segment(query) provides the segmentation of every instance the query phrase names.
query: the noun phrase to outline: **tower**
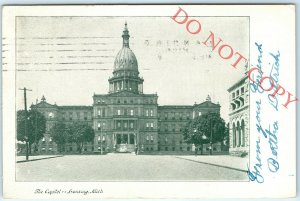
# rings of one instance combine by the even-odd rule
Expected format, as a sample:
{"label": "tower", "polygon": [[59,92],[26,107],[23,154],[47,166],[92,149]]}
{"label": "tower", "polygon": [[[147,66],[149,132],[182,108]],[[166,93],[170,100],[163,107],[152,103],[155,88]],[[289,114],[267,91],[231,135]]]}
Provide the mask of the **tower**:
{"label": "tower", "polygon": [[114,62],[114,66],[113,77],[108,80],[109,82],[109,93],[115,93],[123,91],[128,91],[137,94],[142,94],[143,92],[143,81],[144,81],[140,76],[139,78],[138,63],[136,57],[132,50],[130,49],[129,44],[129,39],[130,37],[129,32],[127,27],[127,23],[125,23],[125,25],[122,36],[123,40],[123,44],[122,48],[118,53],[116,57]]}

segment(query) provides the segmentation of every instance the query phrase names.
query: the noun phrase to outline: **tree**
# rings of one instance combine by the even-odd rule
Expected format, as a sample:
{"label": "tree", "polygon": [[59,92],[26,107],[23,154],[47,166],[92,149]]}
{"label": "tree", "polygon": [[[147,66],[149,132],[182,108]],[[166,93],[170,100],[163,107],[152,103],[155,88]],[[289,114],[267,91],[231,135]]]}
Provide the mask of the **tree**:
{"label": "tree", "polygon": [[212,143],[219,142],[223,142],[226,132],[225,125],[225,121],[220,117],[218,113],[206,113],[192,120],[188,123],[184,129],[183,135],[186,142],[191,144],[195,144],[196,148],[200,145],[201,151],[201,155],[202,153],[202,145],[209,142]]}
{"label": "tree", "polygon": [[[31,145],[34,143],[38,144],[37,143],[44,135],[46,128],[46,121],[45,117],[41,113],[36,110],[31,110],[27,111],[27,115],[25,111],[26,110],[20,110],[18,111],[17,112],[17,140],[22,141],[28,142],[29,146],[29,152],[31,155]],[[26,130],[25,132],[25,121],[27,117]]]}
{"label": "tree", "polygon": [[70,129],[62,122],[57,122],[59,123],[55,123],[53,127],[50,130],[50,135],[55,143],[56,143],[58,147],[58,151],[61,152],[62,152],[64,147],[68,140],[70,135]]}
{"label": "tree", "polygon": [[95,134],[93,128],[90,126],[89,125],[76,122],[70,126],[70,131],[72,134],[70,137],[70,141],[76,143],[78,149],[80,154],[82,152],[83,144],[86,142],[92,142],[94,138]]}

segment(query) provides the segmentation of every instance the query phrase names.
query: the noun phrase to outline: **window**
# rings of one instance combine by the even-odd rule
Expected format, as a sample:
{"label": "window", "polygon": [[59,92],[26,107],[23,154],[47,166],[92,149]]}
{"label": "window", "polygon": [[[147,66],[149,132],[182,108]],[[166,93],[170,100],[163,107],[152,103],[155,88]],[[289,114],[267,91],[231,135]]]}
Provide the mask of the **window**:
{"label": "window", "polygon": [[133,116],[134,114],[134,112],[132,108],[130,111],[130,115]]}
{"label": "window", "polygon": [[49,140],[49,142],[52,142],[52,137],[50,137]]}
{"label": "window", "polygon": [[120,103],[120,99],[118,99],[117,103]]}
{"label": "window", "polygon": [[150,103],[153,103],[153,100],[151,98]]}
{"label": "window", "polygon": [[121,110],[119,108],[117,111],[117,115],[121,115]]}
{"label": "window", "polygon": [[152,137],[152,134],[150,138],[152,143],[154,140],[153,136]]}
{"label": "window", "polygon": [[150,112],[150,116],[153,116],[153,110],[151,108]]}
{"label": "window", "polygon": [[242,87],[241,90],[241,94],[244,94],[244,87]]}
{"label": "window", "polygon": [[121,127],[121,123],[119,121],[117,124],[118,129],[119,128]]}
{"label": "window", "polygon": [[203,115],[202,114],[199,110],[198,115],[199,116]]}
{"label": "window", "polygon": [[146,129],[150,128],[149,127],[149,123],[146,123]]}
{"label": "window", "polygon": [[80,119],[80,112],[76,112],[76,115],[77,119]]}
{"label": "window", "polygon": [[49,118],[51,119],[55,116],[54,115],[51,111],[49,114]]}
{"label": "window", "polygon": [[101,141],[101,136],[98,136],[98,141]]}
{"label": "window", "polygon": [[150,111],[146,110],[146,116],[149,116],[149,112]]}
{"label": "window", "polygon": [[125,104],[127,104],[127,100],[125,98],[124,103]]}
{"label": "window", "polygon": [[127,122],[124,122],[124,128],[127,128]]}
{"label": "window", "polygon": [[233,100],[235,97],[235,93],[233,91],[232,96]]}
{"label": "window", "polygon": [[130,128],[132,128],[133,130],[134,125],[133,127],[133,122],[130,123]]}
{"label": "window", "polygon": [[99,121],[97,126],[98,130],[101,130],[101,123]]}
{"label": "window", "polygon": [[98,117],[101,116],[101,109],[98,109]]}
{"label": "window", "polygon": [[155,123],[150,123],[151,130],[152,128],[153,130],[154,124]]}
{"label": "window", "polygon": [[239,90],[237,90],[236,93],[237,96],[239,96]]}
{"label": "window", "polygon": [[87,118],[87,112],[84,112],[84,120],[87,120],[88,116]]}
{"label": "window", "polygon": [[103,108],[102,111],[102,117],[105,117],[105,108]]}
{"label": "window", "polygon": [[146,139],[148,143],[149,141],[149,136],[147,134]]}

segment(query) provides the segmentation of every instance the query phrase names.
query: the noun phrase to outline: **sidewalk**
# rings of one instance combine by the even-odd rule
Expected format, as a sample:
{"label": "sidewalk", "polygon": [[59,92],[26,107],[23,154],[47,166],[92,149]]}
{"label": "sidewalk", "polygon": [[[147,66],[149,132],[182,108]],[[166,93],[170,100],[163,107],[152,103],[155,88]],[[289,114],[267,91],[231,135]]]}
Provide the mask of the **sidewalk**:
{"label": "sidewalk", "polygon": [[17,163],[25,162],[40,160],[48,159],[53,158],[61,157],[64,155],[37,155],[35,156],[29,156],[29,160],[27,161],[26,160],[26,156],[16,156],[16,159]]}
{"label": "sidewalk", "polygon": [[225,168],[232,169],[240,171],[247,172],[247,163],[249,163],[248,157],[243,158],[239,157],[236,157],[228,155],[199,155],[195,156],[178,156],[175,158],[192,161],[200,163],[212,165]]}

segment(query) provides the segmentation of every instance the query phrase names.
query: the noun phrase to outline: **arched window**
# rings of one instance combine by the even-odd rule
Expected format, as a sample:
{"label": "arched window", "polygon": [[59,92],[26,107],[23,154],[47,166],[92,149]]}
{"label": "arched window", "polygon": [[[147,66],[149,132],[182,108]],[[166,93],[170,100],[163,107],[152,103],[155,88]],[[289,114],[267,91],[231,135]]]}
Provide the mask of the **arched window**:
{"label": "arched window", "polygon": [[234,147],[236,147],[236,130],[235,123],[233,123],[232,130],[232,140],[233,138],[232,145]]}
{"label": "arched window", "polygon": [[242,120],[241,125],[241,134],[242,140],[241,138],[242,143],[241,141],[241,146],[245,146],[245,125],[244,120]]}
{"label": "arched window", "polygon": [[237,127],[237,145],[238,147],[241,146],[241,130],[240,123],[238,120]]}

